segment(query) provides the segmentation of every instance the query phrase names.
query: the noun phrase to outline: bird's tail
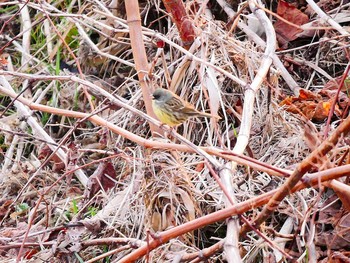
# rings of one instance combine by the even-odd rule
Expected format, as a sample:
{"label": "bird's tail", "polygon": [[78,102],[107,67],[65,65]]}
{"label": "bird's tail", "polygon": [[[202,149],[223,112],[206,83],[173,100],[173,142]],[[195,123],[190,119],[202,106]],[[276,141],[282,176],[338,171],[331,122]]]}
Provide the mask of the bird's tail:
{"label": "bird's tail", "polygon": [[205,117],[212,118],[216,118],[214,119],[219,120],[222,118],[220,116],[207,113],[203,112],[199,112],[199,115]]}

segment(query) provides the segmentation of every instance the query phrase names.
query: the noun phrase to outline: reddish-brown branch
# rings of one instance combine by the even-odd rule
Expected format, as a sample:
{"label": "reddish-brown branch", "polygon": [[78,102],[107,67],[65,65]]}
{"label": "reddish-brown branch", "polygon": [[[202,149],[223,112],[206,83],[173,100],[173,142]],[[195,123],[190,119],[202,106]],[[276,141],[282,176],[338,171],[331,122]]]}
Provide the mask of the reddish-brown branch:
{"label": "reddish-brown branch", "polygon": [[[244,213],[249,210],[266,204],[274,194],[278,193],[278,189],[276,189],[227,208],[199,218],[157,234],[156,238],[150,240],[149,244],[141,247],[123,258],[119,262],[121,263],[132,262],[146,255],[147,252],[152,250],[171,239],[197,229],[201,228],[205,226],[225,219],[232,216]],[[323,171],[306,177],[302,181],[301,179],[294,188],[290,190],[290,194],[310,186],[317,187],[319,186],[319,182],[322,182],[334,179],[347,175],[349,171],[350,165],[335,168],[330,170],[338,172]]]}
{"label": "reddish-brown branch", "polygon": [[[263,210],[259,215],[254,221],[254,226],[257,228],[270,216],[284,198],[291,193],[290,189],[291,189],[301,180],[302,176],[308,172],[312,167],[315,164],[327,154],[330,150],[334,148],[338,141],[341,137],[346,135],[350,130],[350,115],[338,127],[329,138],[325,141],[317,148],[305,159],[302,161],[296,169],[286,181],[278,190],[270,200]],[[244,234],[250,229],[245,225],[242,229],[241,233]]]}
{"label": "reddish-brown branch", "polygon": [[[127,22],[129,26],[130,40],[134,59],[139,81],[141,87],[146,109],[147,114],[155,118],[152,107],[151,102],[151,98],[150,96],[152,92],[152,86],[149,86],[145,80],[149,71],[149,66],[146,53],[142,35],[141,19],[139,11],[139,6],[137,0],[129,0],[125,2],[127,18]],[[149,122],[152,133],[156,132],[162,135],[162,130],[158,127]]]}
{"label": "reddish-brown branch", "polygon": [[334,113],[335,106],[338,101],[339,94],[344,84],[344,82],[348,75],[350,68],[350,61],[347,66],[345,71],[344,72],[341,80],[338,86],[337,91],[337,92],[333,101],[332,102],[331,109],[330,109],[328,117],[327,122],[324,133],[324,138],[327,138],[330,126],[330,122]]}
{"label": "reddish-brown branch", "polygon": [[182,0],[163,0],[164,6],[165,4],[166,9],[171,15],[173,21],[176,25],[180,35],[180,37],[183,43],[183,46],[187,49],[189,49],[193,42],[196,36],[195,29],[192,20],[190,20],[187,14]]}

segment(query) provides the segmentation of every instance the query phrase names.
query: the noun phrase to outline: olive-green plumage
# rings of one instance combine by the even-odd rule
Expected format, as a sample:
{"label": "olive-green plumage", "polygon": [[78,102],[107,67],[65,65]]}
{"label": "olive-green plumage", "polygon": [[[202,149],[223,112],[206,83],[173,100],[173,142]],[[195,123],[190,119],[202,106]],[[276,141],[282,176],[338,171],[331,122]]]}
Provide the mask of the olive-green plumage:
{"label": "olive-green plumage", "polygon": [[155,114],[161,122],[166,124],[172,127],[180,124],[186,121],[188,118],[200,116],[205,117],[211,117],[219,119],[221,118],[207,113],[197,111],[194,106],[187,102],[183,100],[178,96],[172,92],[165,89],[159,88],[151,95],[153,96],[152,103],[153,110]]}

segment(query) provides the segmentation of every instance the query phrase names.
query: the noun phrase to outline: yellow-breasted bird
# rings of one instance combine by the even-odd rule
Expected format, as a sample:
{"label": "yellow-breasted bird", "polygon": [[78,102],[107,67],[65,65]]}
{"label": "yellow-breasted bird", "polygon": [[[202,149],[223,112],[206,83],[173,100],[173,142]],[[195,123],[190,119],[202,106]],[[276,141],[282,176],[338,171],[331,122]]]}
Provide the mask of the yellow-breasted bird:
{"label": "yellow-breasted bird", "polygon": [[196,110],[194,106],[188,102],[183,100],[179,96],[168,90],[161,88],[157,88],[152,95],[152,104],[153,110],[158,119],[163,123],[173,127],[180,124],[184,122],[191,117],[204,117],[220,119],[220,117]]}

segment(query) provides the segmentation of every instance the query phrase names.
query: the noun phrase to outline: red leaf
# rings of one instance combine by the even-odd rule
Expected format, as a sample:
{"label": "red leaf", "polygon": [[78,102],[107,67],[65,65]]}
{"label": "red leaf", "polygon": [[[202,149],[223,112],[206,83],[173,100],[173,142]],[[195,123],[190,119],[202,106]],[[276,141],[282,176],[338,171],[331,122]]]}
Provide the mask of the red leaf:
{"label": "red leaf", "polygon": [[158,48],[164,48],[165,44],[165,42],[161,40],[158,40],[156,43]]}
{"label": "red leaf", "polygon": [[95,171],[93,175],[89,178],[88,187],[86,193],[84,195],[89,197],[89,199],[93,197],[101,188],[102,185],[103,190],[106,191],[110,189],[115,186],[115,182],[112,180],[116,179],[116,172],[113,166],[110,162],[104,163],[106,162],[102,162]]}
{"label": "red leaf", "polygon": [[[302,12],[294,6],[288,3],[283,1],[279,1],[277,9],[277,14],[281,17],[290,22],[298,26],[305,24],[309,21],[308,16]],[[290,25],[279,19],[274,25],[279,43],[285,46],[287,42],[297,39],[297,34],[304,31],[295,26]]]}

